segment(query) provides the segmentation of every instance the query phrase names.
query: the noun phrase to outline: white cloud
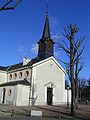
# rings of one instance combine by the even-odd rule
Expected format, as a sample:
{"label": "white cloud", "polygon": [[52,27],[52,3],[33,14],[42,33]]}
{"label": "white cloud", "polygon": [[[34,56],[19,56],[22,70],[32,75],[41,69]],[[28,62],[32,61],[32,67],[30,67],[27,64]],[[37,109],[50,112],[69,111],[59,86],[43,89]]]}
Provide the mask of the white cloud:
{"label": "white cloud", "polygon": [[37,44],[33,44],[31,49],[30,50],[33,54],[37,54],[38,52],[38,45]]}
{"label": "white cloud", "polygon": [[51,28],[52,26],[56,28],[58,25],[58,19],[56,17],[52,16],[50,18],[50,22]]}
{"label": "white cloud", "polygon": [[20,46],[16,49],[23,55],[25,55],[29,52],[27,48],[26,47],[21,45],[22,46]]}
{"label": "white cloud", "polygon": [[61,37],[58,35],[52,35],[52,39],[59,39]]}
{"label": "white cloud", "polygon": [[33,44],[32,43],[31,48],[27,47],[28,46],[24,46],[22,45],[18,46],[17,51],[22,55],[20,56],[27,57],[34,57],[32,56],[37,55],[38,51],[38,45],[37,44]]}
{"label": "white cloud", "polygon": [[52,16],[51,18],[50,16],[50,22],[51,32],[52,40],[53,38],[56,42],[59,38],[60,39],[59,26],[59,24],[58,19]]}
{"label": "white cloud", "polygon": [[55,51],[54,53],[54,57],[57,58],[59,57],[59,52]]}

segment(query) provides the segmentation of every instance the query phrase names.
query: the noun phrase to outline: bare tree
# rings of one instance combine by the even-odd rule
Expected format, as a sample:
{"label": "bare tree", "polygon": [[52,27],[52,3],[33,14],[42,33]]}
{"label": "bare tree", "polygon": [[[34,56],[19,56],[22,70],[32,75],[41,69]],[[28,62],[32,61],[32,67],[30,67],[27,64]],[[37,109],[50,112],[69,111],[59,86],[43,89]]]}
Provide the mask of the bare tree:
{"label": "bare tree", "polygon": [[[34,106],[37,99],[39,97],[37,95],[35,95],[36,90],[37,91],[37,85],[38,83],[36,85],[33,80],[33,84],[32,81],[30,80],[30,86],[29,86],[29,106],[28,107],[29,107],[29,111],[28,112],[29,112],[29,117],[31,112],[30,106]],[[34,79],[33,79],[34,80]]]}
{"label": "bare tree", "polygon": [[36,101],[38,97],[39,96],[35,95],[35,93],[37,90],[37,86],[38,82],[37,84],[33,83],[32,86],[32,106],[34,106]]}
{"label": "bare tree", "polygon": [[[83,68],[84,66],[84,62],[80,62],[80,60],[78,56],[78,50],[77,53],[76,57],[77,57],[75,65],[75,107],[77,110],[78,106],[78,98],[79,96],[78,97],[79,91],[79,74]],[[81,58],[81,55],[80,56]]]}
{"label": "bare tree", "polygon": [[90,87],[90,77],[88,80],[88,84]]}
{"label": "bare tree", "polygon": [[86,79],[82,78],[84,79],[80,78],[78,79],[79,85],[79,101],[80,103],[82,99],[85,99],[86,94],[85,89],[86,87],[85,82],[86,84]]}
{"label": "bare tree", "polygon": [[69,84],[68,80],[65,80],[65,89],[67,89],[67,87],[70,87]]}
{"label": "bare tree", "polygon": [[[75,39],[76,37],[75,36],[76,34],[79,30],[77,26],[75,25],[77,24],[73,25],[71,23],[65,26],[67,27],[64,27],[64,31],[63,34],[66,39],[64,41],[63,39],[63,44],[58,43],[60,49],[61,49],[66,53],[69,58],[69,62],[62,62],[64,63],[66,67],[66,71],[68,75],[71,85],[71,115],[73,115],[74,117],[76,105],[75,103],[78,101],[78,91],[77,93],[78,89],[77,90],[78,86],[78,76],[80,71],[81,71],[83,67],[81,64],[79,67],[79,61],[83,52],[84,48],[84,47],[81,48],[82,43],[85,38],[86,37],[81,37],[76,40]],[[66,43],[68,42],[69,44]],[[76,70],[75,68],[76,65]]]}
{"label": "bare tree", "polygon": [[[5,2],[4,0],[4,6],[3,4],[0,8],[0,11],[7,10],[12,10],[16,8],[16,6],[23,0],[8,0]],[[12,6],[11,3],[14,2],[14,4]]]}

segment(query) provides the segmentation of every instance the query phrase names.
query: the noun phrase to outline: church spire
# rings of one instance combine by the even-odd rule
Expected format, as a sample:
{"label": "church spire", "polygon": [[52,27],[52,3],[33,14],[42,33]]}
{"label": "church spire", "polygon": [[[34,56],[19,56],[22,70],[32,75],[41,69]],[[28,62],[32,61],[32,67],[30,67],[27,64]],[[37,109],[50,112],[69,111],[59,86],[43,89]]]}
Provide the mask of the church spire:
{"label": "church spire", "polygon": [[46,16],[48,16],[48,0],[46,0]]}
{"label": "church spire", "polygon": [[42,38],[51,38],[50,31],[49,24],[48,11],[48,0],[46,0],[46,18],[44,28]]}
{"label": "church spire", "polygon": [[48,0],[46,0],[46,18],[43,32],[42,37],[39,41],[38,44],[38,58],[41,60],[48,58],[52,56],[54,56],[53,47],[54,47],[54,43],[52,39],[51,38],[49,24],[48,11]]}

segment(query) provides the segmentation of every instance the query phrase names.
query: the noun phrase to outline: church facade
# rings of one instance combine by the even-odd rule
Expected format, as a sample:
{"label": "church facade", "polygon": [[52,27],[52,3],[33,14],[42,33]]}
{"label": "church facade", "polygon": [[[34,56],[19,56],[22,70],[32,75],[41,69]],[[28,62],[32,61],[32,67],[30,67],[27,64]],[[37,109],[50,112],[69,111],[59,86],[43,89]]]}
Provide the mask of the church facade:
{"label": "church facade", "polygon": [[0,66],[0,103],[5,104],[12,104],[18,106],[38,105],[56,105],[63,104],[69,102],[70,102],[70,95],[68,98],[68,94],[69,94],[67,90],[65,90],[65,71],[57,61],[54,57],[54,42],[51,38],[50,32],[48,14],[46,17],[43,33],[41,38],[38,43],[38,53],[37,57],[33,59],[23,58],[23,61],[20,63],[13,65],[12,65],[5,67]]}

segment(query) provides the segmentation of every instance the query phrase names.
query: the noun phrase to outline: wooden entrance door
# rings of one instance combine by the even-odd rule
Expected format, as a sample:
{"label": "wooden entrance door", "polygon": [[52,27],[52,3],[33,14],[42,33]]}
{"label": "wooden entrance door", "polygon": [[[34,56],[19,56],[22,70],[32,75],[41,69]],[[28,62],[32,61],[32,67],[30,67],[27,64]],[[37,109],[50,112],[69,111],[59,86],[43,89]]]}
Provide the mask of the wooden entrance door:
{"label": "wooden entrance door", "polygon": [[52,105],[53,97],[53,88],[51,88],[47,87],[47,103],[48,105]]}

